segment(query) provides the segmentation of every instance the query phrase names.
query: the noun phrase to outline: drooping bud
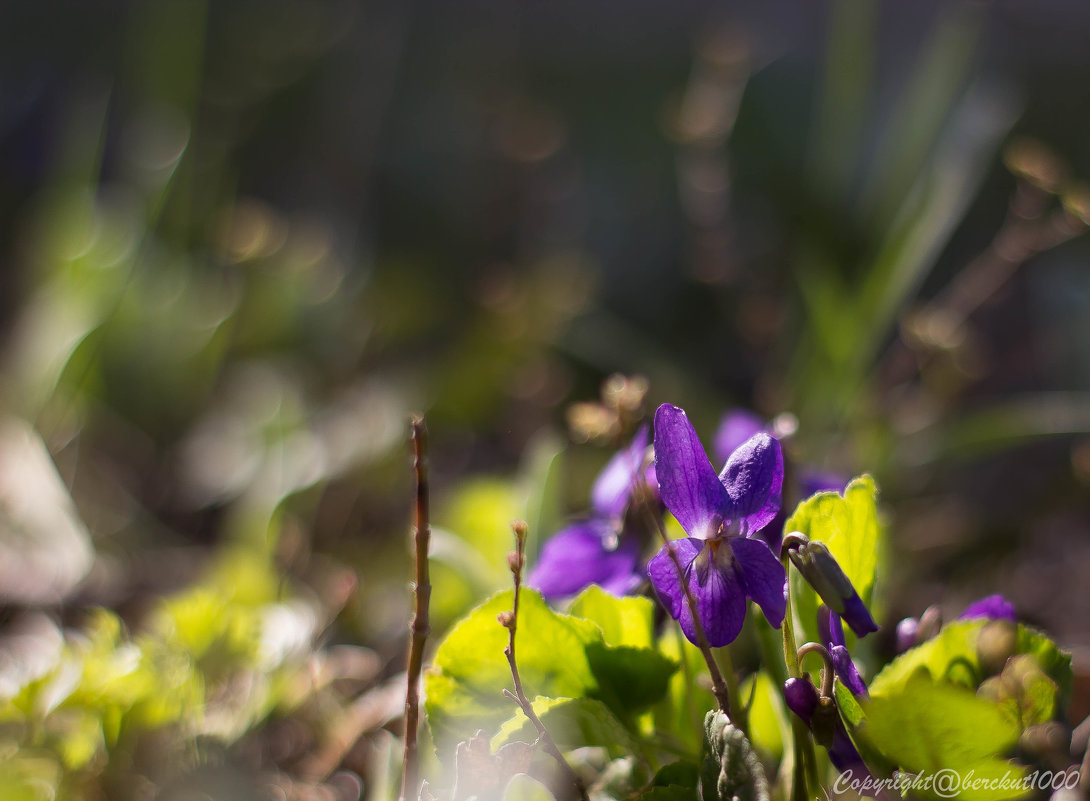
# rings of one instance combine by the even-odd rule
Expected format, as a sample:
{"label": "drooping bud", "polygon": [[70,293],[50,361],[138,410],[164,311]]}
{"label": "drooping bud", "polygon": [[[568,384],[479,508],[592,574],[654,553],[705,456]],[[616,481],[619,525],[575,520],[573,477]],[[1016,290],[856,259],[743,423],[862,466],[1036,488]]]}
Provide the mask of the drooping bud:
{"label": "drooping bud", "polygon": [[819,595],[824,603],[844,620],[858,637],[877,631],[878,627],[850,581],[824,543],[808,540],[788,549],[789,558],[803,576]]}
{"label": "drooping bud", "polygon": [[817,690],[808,678],[789,678],[784,685],[784,693],[785,701],[789,709],[809,726],[819,704],[820,698]]}

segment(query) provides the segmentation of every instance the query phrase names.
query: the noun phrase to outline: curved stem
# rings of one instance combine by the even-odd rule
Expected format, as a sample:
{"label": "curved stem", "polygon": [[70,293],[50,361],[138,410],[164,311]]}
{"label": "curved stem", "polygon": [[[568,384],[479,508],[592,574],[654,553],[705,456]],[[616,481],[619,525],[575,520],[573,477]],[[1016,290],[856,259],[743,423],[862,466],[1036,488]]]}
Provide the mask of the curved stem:
{"label": "curved stem", "polygon": [[832,698],[834,690],[833,681],[835,674],[832,656],[826,647],[816,642],[808,642],[798,649],[797,655],[800,666],[805,657],[812,653],[820,654],[824,662],[824,667],[822,675],[822,688],[821,693],[823,697]]}

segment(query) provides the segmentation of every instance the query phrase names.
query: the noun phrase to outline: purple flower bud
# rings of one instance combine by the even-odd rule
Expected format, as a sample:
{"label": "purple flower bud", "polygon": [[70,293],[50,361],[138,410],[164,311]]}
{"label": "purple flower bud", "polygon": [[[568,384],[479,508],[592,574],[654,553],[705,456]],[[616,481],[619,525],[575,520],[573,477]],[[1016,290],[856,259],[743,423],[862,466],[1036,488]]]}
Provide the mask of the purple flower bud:
{"label": "purple flower bud", "polygon": [[916,618],[908,617],[901,620],[896,627],[896,643],[895,647],[898,654],[902,653],[914,647],[918,644],[917,637],[919,626],[919,622]]}
{"label": "purple flower bud", "polygon": [[858,637],[877,631],[878,627],[850,581],[825,545],[818,541],[809,541],[788,552],[792,562],[829,608],[841,617]]}
{"label": "purple flower bud", "polygon": [[784,698],[789,709],[809,726],[820,700],[819,693],[812,683],[808,678],[789,678],[784,684]]}

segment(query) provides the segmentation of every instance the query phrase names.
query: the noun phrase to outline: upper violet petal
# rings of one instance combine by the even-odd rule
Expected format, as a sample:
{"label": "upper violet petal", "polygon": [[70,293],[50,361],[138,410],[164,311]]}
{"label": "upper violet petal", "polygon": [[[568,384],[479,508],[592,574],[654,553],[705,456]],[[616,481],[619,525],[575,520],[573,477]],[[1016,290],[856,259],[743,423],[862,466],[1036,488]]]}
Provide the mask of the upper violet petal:
{"label": "upper violet petal", "polygon": [[782,564],[772,553],[765,541],[757,539],[736,538],[729,542],[744,583],[746,595],[760,606],[770,624],[775,628],[779,628],[783,621],[786,610],[786,574]]}
{"label": "upper violet petal", "polygon": [[596,513],[604,517],[617,518],[623,515],[641,469],[649,440],[648,426],[644,425],[637,432],[630,445],[616,453],[598,476],[592,488],[591,497],[592,507]]}
{"label": "upper violet petal", "polygon": [[1017,623],[1017,618],[1013,604],[999,594],[995,594],[980,599],[970,604],[958,618],[964,620],[985,617],[994,620],[1006,620]]}
{"label": "upper violet petal", "polygon": [[714,535],[708,528],[714,517],[724,517],[731,506],[731,500],[715,472],[685,412],[676,406],[662,404],[656,412],[654,437],[656,474],[663,503],[691,536],[702,538]]}
{"label": "upper violet petal", "polygon": [[617,595],[635,588],[640,580],[637,570],[639,555],[638,544],[630,537],[622,538],[615,549],[611,550],[606,546],[612,532],[607,520],[590,519],[577,522],[559,532],[547,541],[542,548],[537,561],[527,577],[527,586],[538,589],[549,601],[574,595],[591,584],[598,584]]}
{"label": "upper violet petal", "polygon": [[667,547],[674,551],[686,577],[690,574],[692,564],[704,543],[699,539],[688,538],[672,541],[669,546],[665,546],[647,563],[647,572],[654,590],[660,601],[672,618],[678,619],[687,604],[683,587],[674,561],[668,552]]}
{"label": "upper violet petal", "polygon": [[724,415],[716,432],[713,444],[713,453],[717,462],[721,464],[727,461],[735,450],[755,434],[768,431],[768,426],[761,417],[750,411],[743,409],[731,409]]}
{"label": "upper violet petal", "polygon": [[737,448],[727,462],[720,475],[720,479],[730,499],[729,512],[723,517],[736,521],[744,521],[746,533],[755,533],[774,519],[781,506],[784,469],[782,451],[778,440],[765,433],[758,433]]}

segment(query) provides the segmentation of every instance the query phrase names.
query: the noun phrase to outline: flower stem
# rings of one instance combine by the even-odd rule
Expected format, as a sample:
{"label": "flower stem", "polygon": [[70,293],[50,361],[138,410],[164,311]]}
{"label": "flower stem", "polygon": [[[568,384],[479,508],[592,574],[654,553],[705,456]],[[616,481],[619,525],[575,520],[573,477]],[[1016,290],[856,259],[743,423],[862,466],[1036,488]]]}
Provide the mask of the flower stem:
{"label": "flower stem", "polygon": [[732,724],[748,736],[748,722],[747,709],[741,702],[739,686],[729,645],[715,650],[725,680],[730,706],[734,713],[732,717]]}
{"label": "flower stem", "polygon": [[[792,726],[794,745],[794,766],[791,797],[791,801],[807,801],[807,799],[820,797],[818,790],[816,758],[810,733],[803,721],[792,714]],[[786,582],[786,611],[783,624],[783,642],[784,658],[788,674],[791,678],[802,678],[802,673],[795,639],[790,577],[791,565],[788,553],[792,543],[785,538],[785,544],[781,551],[781,561],[784,567]],[[813,784],[808,789],[808,780]]]}
{"label": "flower stem", "polygon": [[[674,549],[670,547],[671,542],[661,521],[649,507],[645,500],[640,505],[653,528],[657,530],[667,553],[676,570],[690,611],[697,640],[696,645],[700,650],[707,665],[712,683],[712,691],[722,712],[733,722],[731,714],[731,694],[712,652],[701,621],[696,601],[689,587],[685,571]],[[648,491],[641,491],[640,495],[646,499],[651,495]],[[641,477],[642,490],[646,490],[646,484]]]}
{"label": "flower stem", "polygon": [[525,545],[527,533],[526,523],[520,520],[512,523],[516,541],[516,551],[509,556],[509,566],[513,576],[514,592],[513,607],[510,612],[501,613],[498,620],[509,630],[509,642],[504,652],[510,667],[514,689],[513,693],[504,688],[503,694],[515,701],[538,732],[538,738],[535,744],[541,744],[556,762],[582,801],[588,801],[587,791],[582,781],[565,759],[562,753],[535,711],[524,691],[516,660],[516,635],[522,572],[525,562]]}
{"label": "flower stem", "polygon": [[429,607],[431,588],[429,575],[428,554],[430,539],[428,466],[427,459],[427,430],[423,417],[414,417],[411,421],[413,460],[416,483],[414,530],[414,551],[415,573],[414,590],[415,606],[410,631],[405,712],[404,754],[400,800],[407,801],[416,796],[419,789],[419,764],[417,740],[419,717],[419,679],[422,668],[424,647],[429,630]]}

